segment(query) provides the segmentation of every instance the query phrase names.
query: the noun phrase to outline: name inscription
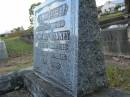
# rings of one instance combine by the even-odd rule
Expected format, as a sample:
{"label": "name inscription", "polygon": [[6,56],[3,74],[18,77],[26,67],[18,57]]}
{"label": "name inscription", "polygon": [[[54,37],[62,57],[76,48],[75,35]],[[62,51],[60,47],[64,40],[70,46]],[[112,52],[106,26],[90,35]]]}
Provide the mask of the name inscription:
{"label": "name inscription", "polygon": [[63,5],[57,7],[46,12],[39,16],[39,21],[42,25],[42,22],[48,20],[56,18],[63,16],[65,16],[67,13],[68,9],[68,5],[67,4],[63,4]]}

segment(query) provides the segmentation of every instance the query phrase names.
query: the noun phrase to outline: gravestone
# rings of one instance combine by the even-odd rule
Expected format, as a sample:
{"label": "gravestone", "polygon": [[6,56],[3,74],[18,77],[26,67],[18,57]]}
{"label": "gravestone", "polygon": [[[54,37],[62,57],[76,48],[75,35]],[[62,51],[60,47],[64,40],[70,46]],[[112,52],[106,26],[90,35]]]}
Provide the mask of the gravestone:
{"label": "gravestone", "polygon": [[34,66],[35,74],[40,77],[43,82],[38,88],[39,81],[35,81],[35,86],[31,87],[34,89],[35,93],[32,93],[37,97],[43,97],[44,93],[42,94],[38,94],[40,90],[40,88],[44,88],[45,92],[46,93],[51,97],[82,97],[99,89],[106,86],[105,68],[103,59],[103,55],[101,51],[100,36],[100,31],[97,18],[97,10],[95,0],[46,0],[43,4],[35,9],[34,14],[35,12],[34,25]]}
{"label": "gravestone", "polygon": [[[28,91],[32,94],[32,97],[130,97],[130,95],[111,89],[106,89],[106,81],[103,55],[101,51],[100,38],[100,32],[97,20],[97,16],[96,5],[94,0],[48,0],[35,10],[34,31],[35,29],[34,52],[34,70],[25,70],[17,72],[13,74],[1,77],[1,82],[2,91],[4,90],[6,92],[15,89],[15,91],[19,87],[25,86]],[[5,82],[10,85],[4,85],[6,86],[4,89],[3,84]],[[13,97],[17,95],[14,94]]]}
{"label": "gravestone", "polygon": [[6,46],[4,41],[0,40],[0,60],[3,59],[7,59],[8,57]]}

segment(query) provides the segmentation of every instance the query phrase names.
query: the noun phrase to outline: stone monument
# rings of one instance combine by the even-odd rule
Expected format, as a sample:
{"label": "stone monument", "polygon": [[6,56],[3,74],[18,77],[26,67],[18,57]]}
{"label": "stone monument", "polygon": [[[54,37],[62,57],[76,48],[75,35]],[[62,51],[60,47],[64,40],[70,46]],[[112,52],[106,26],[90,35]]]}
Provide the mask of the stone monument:
{"label": "stone monument", "polygon": [[4,41],[0,40],[0,60],[3,59],[7,59],[8,57],[6,46]]}
{"label": "stone monument", "polygon": [[[42,88],[44,88],[45,92],[48,95],[52,97],[82,97],[97,90],[102,87],[105,87],[106,85],[105,70],[104,66],[103,55],[101,51],[100,38],[100,31],[97,18],[97,10],[95,0],[46,0],[43,4],[35,9],[34,14],[35,12],[34,25],[34,66],[35,74],[41,78],[44,82],[42,82]],[[41,95],[39,96],[34,96],[37,97],[43,97],[41,93],[41,86],[40,84],[38,88],[38,84],[41,82],[36,81],[35,84],[36,85],[35,89],[30,91],[35,91],[34,95]]]}
{"label": "stone monument", "polygon": [[97,20],[97,12],[96,7],[95,0],[48,0],[39,7],[35,9],[34,30],[34,70],[26,70],[0,77],[0,93],[6,92],[13,89],[14,90],[24,86],[32,95],[32,97],[130,97],[130,95],[111,89],[104,88],[108,85],[107,84],[105,75],[105,71],[103,55],[101,51],[100,36],[100,32]]}

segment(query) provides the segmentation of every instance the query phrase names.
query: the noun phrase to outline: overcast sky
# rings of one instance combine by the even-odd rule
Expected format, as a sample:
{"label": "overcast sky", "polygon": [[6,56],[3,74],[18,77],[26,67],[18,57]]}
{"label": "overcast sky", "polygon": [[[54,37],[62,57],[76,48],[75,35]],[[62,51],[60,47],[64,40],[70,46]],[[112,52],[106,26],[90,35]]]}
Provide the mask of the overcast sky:
{"label": "overcast sky", "polygon": [[[12,29],[17,27],[24,26],[22,27],[26,28],[30,25],[29,18],[29,14],[28,9],[29,9],[31,4],[36,3],[40,1],[42,2],[45,0],[1,0],[0,5],[0,34],[4,32]],[[96,0],[97,2],[97,4],[98,6],[103,4],[107,1],[109,0]]]}

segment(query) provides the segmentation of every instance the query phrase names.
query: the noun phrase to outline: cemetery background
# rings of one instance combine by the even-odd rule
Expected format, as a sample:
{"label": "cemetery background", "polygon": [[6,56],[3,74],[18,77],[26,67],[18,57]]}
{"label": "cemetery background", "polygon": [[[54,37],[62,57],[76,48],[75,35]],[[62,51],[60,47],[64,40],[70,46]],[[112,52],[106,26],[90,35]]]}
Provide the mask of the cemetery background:
{"label": "cemetery background", "polygon": [[0,53],[1,51],[0,56],[0,60],[7,59],[8,58],[7,49],[5,45],[5,42],[1,40],[0,41]]}
{"label": "cemetery background", "polygon": [[[129,60],[125,59],[127,60],[121,60],[118,58],[113,57],[113,60],[111,60],[111,59],[107,61],[106,59],[107,66],[107,70],[106,70],[110,86],[112,87],[121,88],[123,90],[125,90],[129,92],[130,88],[129,81],[130,81],[129,76],[130,78],[130,71]],[[25,58],[25,54],[28,52],[30,53],[28,53],[29,55],[29,60],[31,60],[31,61],[23,63],[25,66],[22,67],[21,65],[16,68],[15,70],[19,70],[21,68],[25,68],[27,66],[27,67],[30,66],[31,63],[32,61],[31,55],[32,51],[32,45],[29,44],[22,40],[18,37],[14,37],[10,38],[4,38],[5,41],[7,45],[7,50],[8,48],[11,57],[15,57],[13,59],[14,61],[16,57],[16,60],[18,60],[17,57],[22,56],[24,57],[23,60],[27,59],[28,60],[26,56]],[[16,48],[14,47],[19,47],[20,45],[19,44],[25,45],[22,47],[20,47],[22,49]],[[17,46],[13,47],[10,47],[10,43],[11,45],[12,46],[12,44],[17,44]],[[20,60],[20,63],[17,64],[21,64],[21,59],[23,58],[18,59]],[[23,51],[26,52],[26,53],[23,53]],[[4,72],[4,69],[1,71]],[[10,70],[12,71],[12,70],[14,71],[14,69]],[[16,49],[11,49],[14,48]],[[108,57],[107,59],[109,59]],[[27,65],[28,63],[29,65]],[[125,64],[125,68],[124,66]],[[14,68],[13,66],[12,68]],[[17,54],[14,54],[15,53]],[[6,69],[5,70],[6,72]]]}
{"label": "cemetery background", "polygon": [[8,58],[6,59],[0,60],[0,73],[5,73],[13,71],[17,71],[23,68],[26,68],[31,66],[32,62],[32,48],[33,50],[32,46],[33,48],[32,44],[29,43],[21,39],[20,36],[7,36],[5,37],[1,37],[2,40],[5,41],[6,49],[7,47]]}

